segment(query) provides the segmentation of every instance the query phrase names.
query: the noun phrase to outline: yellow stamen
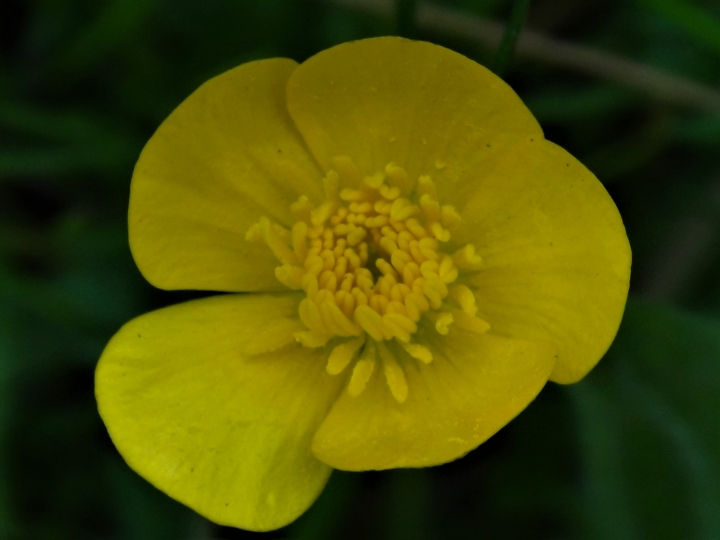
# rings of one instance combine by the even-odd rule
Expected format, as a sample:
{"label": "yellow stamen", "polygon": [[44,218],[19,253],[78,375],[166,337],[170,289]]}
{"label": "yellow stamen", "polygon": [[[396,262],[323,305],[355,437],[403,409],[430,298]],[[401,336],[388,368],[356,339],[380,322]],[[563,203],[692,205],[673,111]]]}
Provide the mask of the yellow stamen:
{"label": "yellow stamen", "polygon": [[389,179],[391,184],[398,187],[401,192],[406,193],[410,190],[410,182],[407,173],[403,168],[391,163],[385,167],[385,173]]}
{"label": "yellow stamen", "polygon": [[408,395],[408,387],[404,372],[395,359],[391,352],[384,345],[380,343],[379,348],[380,356],[383,362],[383,369],[387,383],[391,393],[398,403],[404,403]]}
{"label": "yellow stamen", "polygon": [[468,269],[480,269],[482,265],[482,258],[475,253],[475,248],[472,244],[468,244],[454,253],[453,258],[455,263],[459,268]]}
{"label": "yellow stamen", "polygon": [[[362,172],[347,155],[331,158],[332,167],[323,178],[325,200],[314,205],[303,195],[290,206],[296,221],[289,230],[263,217],[245,234],[248,241],[264,242],[280,262],[275,272],[278,281],[292,289],[305,291],[307,297],[301,300],[298,307],[299,319],[307,330],[292,334],[299,344],[309,347],[324,347],[332,338],[344,338],[332,348],[327,365],[328,374],[339,374],[355,361],[348,388],[351,395],[360,395],[373,373],[377,354],[381,355],[386,381],[398,403],[406,401],[408,389],[404,371],[392,353],[398,345],[389,346],[383,342],[394,340],[410,358],[426,364],[433,361],[433,354],[427,347],[411,341],[422,325],[432,325],[440,335],[448,335],[451,323],[461,331],[488,332],[489,324],[478,317],[474,292],[464,284],[459,270],[480,270],[482,260],[471,243],[452,253],[445,247],[462,223],[459,213],[451,205],[441,205],[436,185],[428,175],[410,179],[404,168],[390,162],[381,172]],[[362,348],[361,358],[354,360]]]}
{"label": "yellow stamen", "polygon": [[462,310],[452,309],[451,312],[456,326],[468,331],[480,334],[484,334],[490,329],[490,325],[485,321],[474,316],[470,316]]}
{"label": "yellow stamen", "polygon": [[290,289],[298,290],[302,288],[302,279],[305,274],[305,269],[285,264],[275,268],[275,275],[278,280]]}
{"label": "yellow stamen", "polygon": [[430,364],[432,362],[433,358],[431,351],[426,347],[422,345],[414,343],[406,343],[400,342],[401,345],[408,354],[412,357],[426,364]]}
{"label": "yellow stamen", "polygon": [[348,394],[354,397],[358,396],[363,392],[367,385],[374,370],[376,362],[376,357],[375,346],[372,342],[368,342],[360,358],[355,365],[348,387]]}
{"label": "yellow stamen", "polygon": [[457,302],[465,313],[472,317],[477,313],[476,300],[474,294],[466,285],[460,284],[449,287],[449,294],[451,298]]}
{"label": "yellow stamen", "polygon": [[335,347],[334,348],[330,355],[326,369],[329,374],[336,375],[342,372],[348,365],[365,342],[365,336],[363,335],[359,337],[345,342]]}
{"label": "yellow stamen", "polygon": [[430,176],[425,176],[418,177],[417,193],[421,196],[425,194],[429,194],[433,199],[437,199],[437,192],[436,187]]}
{"label": "yellow stamen", "polygon": [[309,348],[319,348],[325,346],[326,344],[332,336],[328,334],[322,334],[312,331],[306,331],[302,332],[297,332],[293,334],[297,342]]}
{"label": "yellow stamen", "polygon": [[291,204],[290,208],[291,212],[295,217],[299,221],[310,223],[311,212],[312,210],[312,205],[309,200],[306,196],[301,196],[297,201]]}
{"label": "yellow stamen", "polygon": [[449,331],[449,327],[454,321],[453,314],[448,312],[428,311],[426,315],[435,325],[436,331],[442,335],[447,335]]}
{"label": "yellow stamen", "polygon": [[460,226],[462,219],[453,206],[446,205],[441,208],[441,221],[443,225],[447,228],[451,230],[456,230]]}

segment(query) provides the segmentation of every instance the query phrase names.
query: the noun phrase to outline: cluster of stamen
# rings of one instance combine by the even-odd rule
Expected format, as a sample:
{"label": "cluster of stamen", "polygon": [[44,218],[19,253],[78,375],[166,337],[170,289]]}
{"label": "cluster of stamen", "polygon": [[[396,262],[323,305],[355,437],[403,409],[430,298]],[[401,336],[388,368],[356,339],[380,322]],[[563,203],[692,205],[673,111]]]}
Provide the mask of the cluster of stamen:
{"label": "cluster of stamen", "polygon": [[299,304],[299,317],[308,330],[295,333],[296,340],[306,347],[323,347],[333,338],[344,338],[332,349],[327,366],[328,373],[339,374],[358,356],[348,387],[349,394],[358,395],[363,391],[374,369],[378,356],[382,361],[386,378],[393,395],[401,403],[407,398],[407,388],[404,373],[397,361],[397,345],[411,357],[425,363],[433,361],[431,350],[411,340],[424,319],[441,334],[447,334],[451,325],[473,332],[484,333],[489,329],[488,323],[477,317],[474,293],[466,286],[457,282],[460,270],[478,270],[482,262],[470,243],[449,254],[441,248],[449,246],[452,234],[461,224],[461,218],[453,207],[439,204],[435,185],[429,176],[420,176],[413,185],[404,169],[390,163],[383,172],[362,178],[350,158],[338,157],[334,161],[337,171],[330,170],[324,179],[325,201],[316,207],[304,196],[290,206],[296,221],[290,230],[263,218],[248,231],[247,240],[264,241],[282,264],[275,271],[276,279],[291,289],[304,290],[307,296]]}

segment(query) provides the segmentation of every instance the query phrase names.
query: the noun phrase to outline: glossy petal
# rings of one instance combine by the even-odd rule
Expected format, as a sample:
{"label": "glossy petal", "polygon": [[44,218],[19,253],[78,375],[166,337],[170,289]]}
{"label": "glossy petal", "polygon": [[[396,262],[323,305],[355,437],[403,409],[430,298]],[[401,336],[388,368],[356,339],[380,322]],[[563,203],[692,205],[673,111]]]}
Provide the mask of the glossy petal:
{"label": "glossy petal", "polygon": [[485,269],[471,279],[481,317],[489,322],[494,332],[523,339],[550,341],[558,346],[558,360],[550,380],[562,383],[577,382],[594,366],[610,345],[620,324],[628,292],[631,258],[630,248],[621,218],[612,200],[595,176],[563,149],[546,140],[525,140],[496,163],[493,172],[476,183],[474,196],[461,211],[471,241],[484,259]]}
{"label": "glossy petal", "polygon": [[288,115],[285,103],[285,87],[289,76],[296,69],[296,62],[284,59],[271,59],[244,64],[205,83],[179,106],[164,122],[146,145],[135,168],[131,189],[129,220],[130,244],[134,258],[144,276],[154,285],[167,289],[196,289],[226,291],[243,291],[284,288],[274,277],[275,258],[265,245],[250,244],[244,239],[247,229],[263,215],[280,223],[292,225],[289,206],[300,194],[319,199],[322,176]]}
{"label": "glossy petal", "polygon": [[338,380],[325,373],[326,354],[295,344],[290,332],[298,329],[296,296],[229,295],[195,301],[149,313],[126,324],[111,341],[101,357],[96,376],[96,392],[100,413],[117,448],[131,467],[161,490],[217,523],[255,530],[276,529],[294,520],[316,499],[332,470],[310,454],[310,440],[339,391]]}
{"label": "glossy petal", "polygon": [[318,458],[335,468],[354,471],[400,467],[419,467],[441,464],[460,457],[476,447],[504,426],[530,403],[545,384],[554,363],[555,348],[552,344],[517,341],[490,335],[479,335],[454,329],[445,337],[433,338],[432,344],[425,342],[432,350],[434,358],[430,365],[407,359],[403,364],[408,387],[408,398],[401,405],[391,394],[381,369],[375,369],[366,389],[356,398],[343,391],[313,440],[313,451]]}
{"label": "glossy petal", "polygon": [[288,84],[288,106],[291,114],[321,166],[328,169],[334,156],[346,155],[354,159],[361,171],[368,174],[382,170],[390,161],[405,167],[411,179],[426,173],[439,180],[440,197],[448,197],[464,190],[467,177],[480,178],[486,169],[487,156],[524,137],[542,137],[542,132],[536,121],[515,93],[500,79],[480,65],[457,53],[436,45],[393,37],[385,37],[342,44],[322,52],[306,61],[293,73]]}

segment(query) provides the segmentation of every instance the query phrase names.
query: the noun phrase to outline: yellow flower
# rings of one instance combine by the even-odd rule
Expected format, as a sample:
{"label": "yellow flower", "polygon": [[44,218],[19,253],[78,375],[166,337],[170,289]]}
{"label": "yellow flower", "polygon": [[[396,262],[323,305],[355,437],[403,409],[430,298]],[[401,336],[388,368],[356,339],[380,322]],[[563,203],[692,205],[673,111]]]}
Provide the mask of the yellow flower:
{"label": "yellow flower", "polygon": [[99,409],[115,444],[130,466],[157,487],[215,522],[255,530],[275,529],[292,521],[315,500],[334,468],[354,471],[435,465],[456,459],[478,446],[526,407],[548,380],[566,384],[580,380],[604,354],[616,333],[626,301],[630,269],[630,250],[619,212],[598,180],[567,152],[544,139],[539,125],[510,88],[480,65],[440,46],[394,38],[378,38],[344,44],[322,52],[301,65],[283,58],[247,63],[208,81],[176,109],[148,142],[133,173],[128,224],[132,253],[143,275],[156,287],[252,293],[217,296],[155,311],[127,323],[109,343],[100,360],[96,378]]}

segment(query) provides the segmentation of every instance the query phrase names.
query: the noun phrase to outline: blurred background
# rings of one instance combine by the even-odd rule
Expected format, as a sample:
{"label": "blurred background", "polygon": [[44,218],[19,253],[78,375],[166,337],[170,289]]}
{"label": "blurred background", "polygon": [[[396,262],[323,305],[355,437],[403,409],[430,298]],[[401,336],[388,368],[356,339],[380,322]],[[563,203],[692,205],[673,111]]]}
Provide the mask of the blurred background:
{"label": "blurred background", "polygon": [[[720,539],[720,2],[709,0],[533,0],[514,58],[497,54],[504,26],[528,2],[504,0],[389,1],[335,0],[190,1],[180,0],[3,0],[0,4],[0,540],[327,539]],[[132,167],[144,143],[172,109],[206,79],[248,60],[283,56],[302,61],[322,49],[347,40],[395,33],[442,44],[501,72],[540,121],[547,136],[583,161],[607,187],[623,215],[635,256],[631,295],[619,336],[606,357],[583,382],[566,388],[550,383],[530,407],[493,438],[461,460],[437,468],[358,474],[336,473],[312,510],[286,529],[264,535],[215,526],[151,487],[123,464],[97,414],[93,391],[93,369],[106,342],[124,322],[144,312],[198,296],[194,293],[155,291],[134,266],[127,244],[126,212]]]}

